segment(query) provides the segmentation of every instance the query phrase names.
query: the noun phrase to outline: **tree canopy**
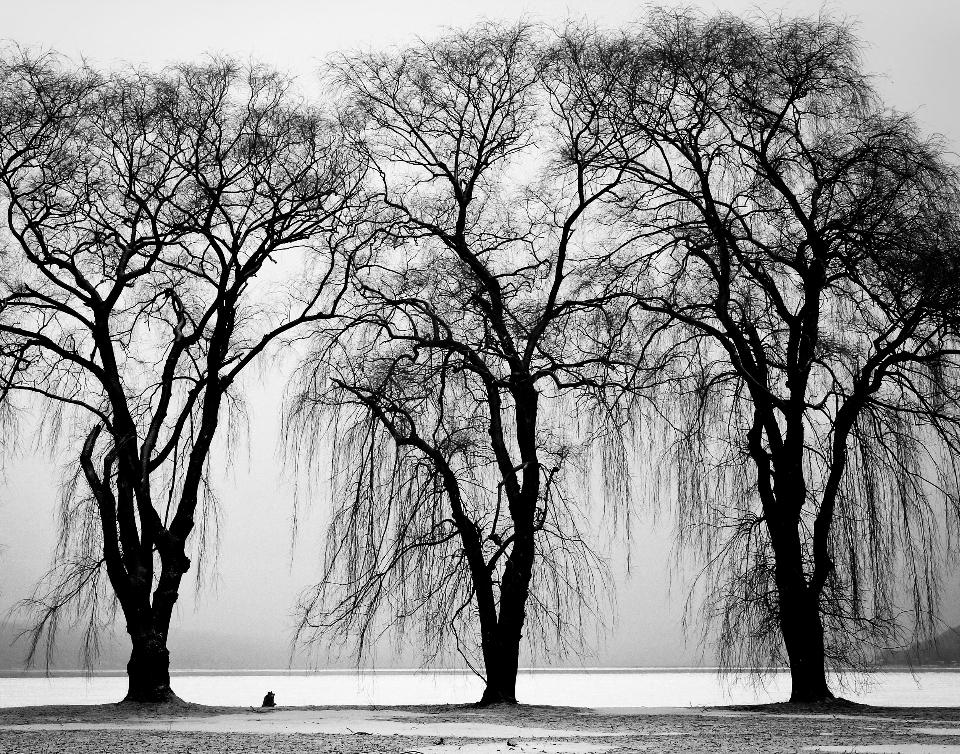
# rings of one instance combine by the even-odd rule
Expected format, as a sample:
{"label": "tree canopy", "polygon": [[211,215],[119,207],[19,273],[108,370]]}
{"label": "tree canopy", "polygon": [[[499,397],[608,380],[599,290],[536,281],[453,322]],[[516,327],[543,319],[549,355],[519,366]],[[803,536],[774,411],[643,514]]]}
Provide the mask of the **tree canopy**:
{"label": "tree canopy", "polygon": [[[71,611],[84,620],[92,643],[100,626],[111,622],[119,602],[133,643],[128,699],[160,702],[170,694],[166,635],[182,577],[191,566],[188,539],[199,520],[202,532],[216,502],[208,482],[211,447],[220,421],[239,408],[239,374],[275,339],[298,324],[329,316],[348,265],[337,251],[352,234],[350,216],[363,168],[322,113],[292,97],[289,81],[264,67],[241,67],[225,59],[151,74],[133,71],[104,75],[91,69],[65,67],[57,57],[17,53],[3,61],[0,102],[0,176],[10,248],[3,260],[0,332],[5,397],[34,396],[45,411],[54,441],[77,458],[76,475],[66,483],[57,563],[28,605],[35,617],[34,648],[45,630],[52,643],[60,615]],[[314,247],[315,280],[282,290],[265,278],[263,265],[306,245]],[[202,537],[194,553],[203,557]]]}
{"label": "tree canopy", "polygon": [[672,429],[680,537],[699,552],[712,593],[706,612],[719,619],[721,658],[726,667],[791,666],[794,701],[830,698],[824,671],[867,666],[875,648],[898,640],[903,607],[910,606],[914,630],[930,631],[936,607],[946,531],[955,531],[960,511],[957,482],[958,412],[955,293],[947,271],[956,269],[960,244],[958,175],[938,140],[923,137],[910,117],[884,107],[859,66],[859,44],[846,25],[829,19],[756,19],[658,11],[638,31],[581,40],[582,97],[617,87],[604,128],[633,149],[623,189],[613,201],[627,252],[608,273],[618,286],[626,275],[635,280],[637,318],[665,323],[658,357],[667,391],[657,410]]}
{"label": "tree canopy", "polygon": [[91,640],[121,607],[132,642],[130,700],[170,699],[166,637],[182,578],[203,552],[204,519],[215,509],[209,469],[216,441],[243,410],[240,378],[269,351],[299,358],[284,417],[289,451],[308,473],[332,476],[331,518],[320,578],[299,602],[299,641],[352,640],[360,657],[387,627],[403,642],[416,626],[427,662],[453,650],[486,681],[483,703],[514,702],[523,640],[562,651],[578,646],[581,629],[606,587],[612,547],[597,536],[604,515],[627,538],[642,488],[675,513],[679,544],[693,554],[709,593],[703,609],[726,667],[790,666],[794,702],[830,702],[829,671],[869,667],[874,650],[935,630],[943,566],[953,558],[960,515],[960,347],[960,177],[945,144],[881,101],[864,69],[851,25],[830,18],[752,17],[654,9],[630,26],[612,30],[571,22],[562,28],[490,22],[392,48],[339,54],[324,67],[324,103],[310,103],[272,69],[218,58],[155,72],[110,72],[9,49],[0,63],[0,182],[6,239],[0,263],[0,402],[4,411],[42,406],[48,433],[77,464],[65,491],[57,563],[32,599],[35,649],[63,614],[85,621]]}

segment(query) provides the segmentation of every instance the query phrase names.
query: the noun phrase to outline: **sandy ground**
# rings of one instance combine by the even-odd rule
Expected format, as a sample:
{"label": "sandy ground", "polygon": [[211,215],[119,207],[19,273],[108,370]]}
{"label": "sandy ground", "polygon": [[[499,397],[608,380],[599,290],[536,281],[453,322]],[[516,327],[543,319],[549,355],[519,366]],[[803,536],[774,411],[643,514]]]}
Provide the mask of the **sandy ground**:
{"label": "sandy ground", "polygon": [[960,754],[960,708],[881,708],[856,706],[843,710],[798,709],[789,705],[770,705],[760,708],[658,709],[646,708],[599,710],[528,706],[485,708],[450,706],[367,708],[281,707],[265,710],[184,704],[157,709],[120,705],[0,708],[0,751],[4,754],[78,753],[115,754],[245,754],[249,752],[375,754],[390,752],[400,754],[576,754],[646,752],[734,752],[860,752],[925,754],[935,752]]}

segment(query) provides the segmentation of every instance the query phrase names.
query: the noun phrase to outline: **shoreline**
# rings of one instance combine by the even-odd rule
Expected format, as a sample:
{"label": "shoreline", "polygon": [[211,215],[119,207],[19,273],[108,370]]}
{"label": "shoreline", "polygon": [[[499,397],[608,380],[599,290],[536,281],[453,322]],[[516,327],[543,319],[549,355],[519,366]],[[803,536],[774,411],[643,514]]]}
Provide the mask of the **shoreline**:
{"label": "shoreline", "polygon": [[[276,702],[291,707],[315,705],[422,705],[475,702],[480,698],[483,683],[471,673],[453,670],[440,673],[410,669],[362,672],[325,669],[319,671],[267,670],[251,674],[236,670],[224,672],[197,669],[172,673],[173,690],[180,698],[200,704],[238,707],[259,704],[268,689],[276,692]],[[570,670],[566,672],[521,672],[518,679],[517,697],[526,704],[564,705],[590,708],[635,707],[719,707],[771,703],[789,698],[789,678],[784,672],[760,678],[748,673],[722,674],[713,669],[679,670],[671,668],[635,669],[620,668],[619,672]],[[915,708],[960,704],[960,670],[918,671],[888,669],[870,675],[836,677],[831,685],[835,694],[863,704]],[[93,705],[117,702],[127,693],[127,674],[103,672],[93,675],[74,673],[46,676],[40,669],[28,675],[0,677],[0,709],[13,706],[64,705]]]}

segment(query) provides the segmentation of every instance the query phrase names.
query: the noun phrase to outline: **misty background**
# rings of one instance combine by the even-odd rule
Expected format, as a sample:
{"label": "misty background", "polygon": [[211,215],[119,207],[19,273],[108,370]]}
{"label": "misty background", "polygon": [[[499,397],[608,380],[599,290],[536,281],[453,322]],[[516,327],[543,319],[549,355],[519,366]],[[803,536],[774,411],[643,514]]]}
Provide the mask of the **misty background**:
{"label": "misty background", "polygon": [[[641,15],[647,4],[617,0],[596,0],[577,6],[550,0],[521,3],[496,0],[469,2],[360,0],[345,4],[328,0],[281,0],[268,3],[251,0],[167,0],[147,5],[113,0],[2,2],[4,22],[0,38],[37,50],[51,49],[102,68],[127,64],[155,68],[215,52],[260,61],[294,74],[308,97],[318,89],[316,69],[334,50],[395,45],[417,36],[429,38],[449,26],[467,26],[482,18],[562,23],[565,18],[585,18],[600,25],[622,25]],[[222,504],[217,561],[203,570],[200,591],[188,573],[169,634],[172,668],[274,668],[287,666],[297,594],[318,579],[324,541],[324,483],[300,478],[282,456],[280,414],[287,369],[245,382],[249,425],[233,449],[231,464],[221,441],[217,456],[222,461],[217,490]],[[960,104],[956,79],[960,69],[960,3],[955,0],[846,0],[824,3],[814,0],[763,4],[765,14],[816,14],[822,11],[857,22],[867,70],[877,75],[875,85],[887,104],[914,114],[925,131],[944,135],[955,152],[960,141]],[[712,664],[710,652],[699,647],[696,627],[684,638],[682,621],[697,563],[675,568],[669,512],[636,511],[629,543],[629,574],[623,533],[607,523],[597,531],[599,550],[610,555],[613,603],[599,617],[596,636],[586,637],[596,651],[558,663],[592,666],[670,666]],[[0,482],[0,624],[0,670],[15,669],[24,651],[8,649],[17,618],[6,615],[48,568],[56,541],[58,486],[64,463],[75,464],[77,459],[55,458],[25,439],[3,458]],[[128,654],[121,616],[114,640],[105,638],[102,669],[123,668]],[[943,615],[949,626],[960,624],[960,582],[955,569],[944,589]],[[697,6],[706,11],[759,12],[756,2],[719,0],[715,2],[658,3],[665,6]],[[386,644],[375,659],[379,667],[418,665],[413,652],[394,657]],[[76,643],[66,640],[56,666],[77,667]],[[536,665],[559,664],[548,657],[535,657]],[[25,418],[20,435],[33,437]],[[301,655],[294,666],[311,662]],[[326,665],[325,654],[312,660]]]}

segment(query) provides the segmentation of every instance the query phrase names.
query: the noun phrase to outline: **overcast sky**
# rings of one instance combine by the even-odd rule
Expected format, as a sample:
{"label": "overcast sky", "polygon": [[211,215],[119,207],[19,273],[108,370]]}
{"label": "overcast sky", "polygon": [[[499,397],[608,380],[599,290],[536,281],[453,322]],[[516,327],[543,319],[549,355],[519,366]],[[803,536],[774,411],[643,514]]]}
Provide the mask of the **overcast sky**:
{"label": "overcast sky", "polygon": [[[361,0],[173,0],[139,3],[124,0],[3,0],[3,35],[22,44],[49,47],[72,56],[83,55],[102,65],[120,61],[155,65],[198,57],[207,52],[224,52],[272,63],[309,80],[323,57],[338,48],[399,43],[416,35],[429,36],[444,26],[468,24],[481,17],[504,19],[527,18],[549,22],[584,16],[603,24],[618,24],[634,19],[647,3],[624,0],[592,0],[578,4],[564,0]],[[722,0],[678,3],[666,1],[665,5],[690,5],[739,12],[760,8],[769,13],[816,14],[822,10],[858,21],[861,36],[867,43],[867,68],[888,78],[878,84],[890,102],[905,110],[917,111],[924,123],[956,140],[960,135],[960,101],[956,79],[960,65],[960,2],[953,0],[791,0],[760,3],[750,0]]]}
{"label": "overcast sky", "polygon": [[[54,50],[104,67],[124,63],[159,66],[216,51],[273,64],[298,76],[308,90],[323,57],[338,49],[401,43],[415,36],[429,37],[445,26],[467,25],[480,17],[558,22],[571,15],[611,26],[635,19],[647,4],[612,0],[575,4],[560,1],[460,0],[175,0],[136,3],[129,0],[0,0],[3,22],[0,33],[19,45]],[[279,391],[270,387],[253,390],[250,465],[244,455],[221,490],[224,508],[217,588],[206,592],[197,602],[189,592],[182,599],[174,627],[209,628],[242,634],[251,626],[282,641],[296,593],[316,574],[322,523],[316,514],[306,519],[291,563],[290,545],[291,485],[279,478],[275,447]],[[821,10],[856,21],[865,46],[865,68],[878,75],[877,86],[888,104],[914,113],[928,132],[943,133],[956,146],[960,139],[960,43],[960,0],[797,0],[765,4],[740,0],[682,3],[710,10],[782,12],[789,14],[818,14]],[[54,540],[56,468],[45,458],[26,452],[5,462],[5,482],[0,488],[0,616],[15,601],[23,597],[48,563]],[[686,588],[682,580],[673,582],[673,599],[667,604],[667,547],[661,535],[640,534],[634,543],[633,576],[618,587],[618,628],[599,659],[621,665],[650,663],[660,654],[679,658],[678,625]],[[957,605],[945,611],[952,624],[959,621]]]}

